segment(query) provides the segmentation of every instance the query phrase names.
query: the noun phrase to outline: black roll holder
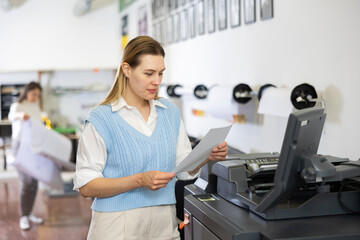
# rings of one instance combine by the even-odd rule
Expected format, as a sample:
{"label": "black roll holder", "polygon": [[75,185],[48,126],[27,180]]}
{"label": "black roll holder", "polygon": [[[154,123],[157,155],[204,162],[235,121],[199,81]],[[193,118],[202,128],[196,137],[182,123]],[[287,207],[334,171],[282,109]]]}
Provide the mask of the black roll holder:
{"label": "black roll holder", "polygon": [[316,102],[321,102],[323,107],[324,107],[325,103],[324,100],[318,98],[317,92],[313,86],[307,83],[304,83],[297,86],[292,90],[291,97],[291,101],[294,107],[299,110],[312,107],[315,106]]}
{"label": "black roll holder", "polygon": [[241,104],[244,104],[248,102],[252,99],[253,96],[257,96],[258,100],[260,101],[264,91],[268,88],[271,87],[277,87],[272,84],[266,84],[261,86],[258,92],[254,92],[248,84],[241,83],[237,85],[236,85],[233,90],[233,97],[235,101]]}
{"label": "black roll holder", "polygon": [[190,93],[194,94],[195,97],[199,99],[205,99],[208,95],[209,90],[206,86],[201,84],[196,86],[193,91],[190,91],[184,88],[183,87],[182,85],[178,84],[174,85],[168,85],[167,88],[167,94],[171,97],[176,97],[178,98],[185,94]]}

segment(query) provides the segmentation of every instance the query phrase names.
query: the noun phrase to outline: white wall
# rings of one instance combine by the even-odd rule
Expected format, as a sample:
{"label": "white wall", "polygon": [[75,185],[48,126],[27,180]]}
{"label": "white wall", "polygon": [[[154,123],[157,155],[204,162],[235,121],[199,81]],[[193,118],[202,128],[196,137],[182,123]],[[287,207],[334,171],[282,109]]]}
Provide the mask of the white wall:
{"label": "white wall", "polygon": [[[360,95],[356,93],[360,87],[360,0],[274,0],[274,18],[266,21],[259,20],[259,8],[257,8],[257,20],[255,24],[245,25],[243,19],[240,27],[227,29],[166,46],[166,70],[164,82],[181,84],[192,87],[202,82],[208,86],[216,83],[223,85],[235,85],[239,83],[248,83],[255,91],[261,84],[272,83],[279,87],[286,86],[291,89],[300,83],[307,82],[311,84],[322,94],[326,101],[328,116],[319,152],[356,159],[360,157],[359,141],[360,137],[360,114],[356,107],[360,100]],[[139,0],[119,15],[116,2],[111,1],[90,14],[76,19],[71,12],[76,0],[52,1],[30,0],[8,13],[0,12],[0,71],[10,72],[27,70],[34,71],[49,69],[61,70],[103,68],[115,68],[119,58],[119,30],[121,17],[125,14],[129,14],[129,39],[137,35],[138,8],[144,4],[149,6],[148,30],[151,34],[151,20],[150,1]],[[227,140],[229,144],[247,152],[280,151],[287,118],[258,115],[256,120],[242,125],[235,124]],[[189,134],[200,137],[211,127],[229,124],[219,119],[195,117],[191,115],[192,106],[204,103],[190,98],[183,101],[183,112],[187,130]],[[37,77],[36,72],[31,72],[29,78]]]}
{"label": "white wall", "polygon": [[[319,150],[320,153],[329,154],[357,159],[360,157],[360,129],[358,125],[360,121],[360,113],[357,108],[360,98],[358,91],[360,87],[360,1],[354,0],[320,0],[316,1],[308,0],[274,0],[274,18],[266,21],[260,21],[259,0],[256,0],[257,20],[254,24],[246,25],[242,16],[241,26],[237,28],[230,28],[201,36],[174,44],[165,47],[167,68],[164,81],[174,83],[180,83],[190,88],[202,82],[208,86],[217,83],[221,85],[235,85],[239,83],[247,83],[256,91],[261,84],[272,83],[279,87],[286,87],[293,89],[296,85],[306,82],[314,86],[323,96],[326,101],[327,119]],[[258,116],[256,121],[242,125],[238,124],[234,125],[227,140],[232,145],[246,152],[280,151],[287,119],[273,116]],[[194,105],[204,104],[190,97],[183,101],[184,120],[189,134],[200,137],[204,135],[210,127],[224,125],[229,123],[209,117],[204,118],[192,116],[191,111]],[[136,10],[130,10],[131,14],[136,14]]]}
{"label": "white wall", "polygon": [[80,70],[97,68],[104,69],[115,69],[119,59],[120,48],[119,37],[118,0],[98,0],[93,2],[92,11],[84,16],[78,17],[73,14],[73,9],[77,0],[49,0],[45,1],[39,0],[13,0],[15,6],[11,11],[5,12],[0,8],[0,72],[52,70]]}
{"label": "white wall", "polygon": [[[117,0],[99,0],[93,1],[91,11],[83,16],[77,16],[73,14],[75,5],[78,0],[47,1],[35,0],[13,0],[14,7],[10,12],[5,12],[0,8],[0,84],[13,83],[25,83],[38,80],[38,71],[42,71],[41,82],[43,89],[43,95],[44,109],[54,123],[61,127],[72,126],[81,126],[88,112],[97,104],[103,100],[114,79],[114,71],[120,59],[120,24]],[[62,94],[55,94],[55,88],[83,88],[100,86],[104,91],[94,90]]]}

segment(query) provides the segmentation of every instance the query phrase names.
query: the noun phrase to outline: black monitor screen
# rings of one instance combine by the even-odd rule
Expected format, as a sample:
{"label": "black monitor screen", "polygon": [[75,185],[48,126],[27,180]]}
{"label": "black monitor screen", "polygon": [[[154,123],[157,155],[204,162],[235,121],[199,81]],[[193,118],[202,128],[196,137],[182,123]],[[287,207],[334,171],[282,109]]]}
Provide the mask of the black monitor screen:
{"label": "black monitor screen", "polygon": [[288,121],[277,168],[275,175],[273,189],[267,194],[263,198],[255,210],[259,212],[263,212],[285,201],[304,184],[304,180],[300,177],[300,169],[301,155],[306,154],[316,154],[317,152],[325,120],[326,115],[323,108],[311,108],[309,109],[301,110],[294,113],[290,114]]}

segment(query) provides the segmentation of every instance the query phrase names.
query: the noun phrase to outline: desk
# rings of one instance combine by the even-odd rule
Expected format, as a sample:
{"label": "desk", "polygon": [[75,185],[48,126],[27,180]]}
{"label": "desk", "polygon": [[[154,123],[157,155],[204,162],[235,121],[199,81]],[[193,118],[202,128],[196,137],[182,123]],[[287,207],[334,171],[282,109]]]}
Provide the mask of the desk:
{"label": "desk", "polygon": [[186,187],[185,192],[193,194],[186,195],[184,205],[185,211],[190,217],[190,224],[185,226],[185,240],[193,240],[238,239],[257,240],[268,239],[272,239],[323,240],[356,240],[360,239],[360,215],[343,215],[318,217],[267,221],[253,213],[239,207],[223,199],[216,194],[212,194],[217,200],[213,201],[203,202],[198,200],[197,194],[202,193],[193,184]]}
{"label": "desk", "polygon": [[4,164],[3,166],[5,171],[7,169],[6,152],[6,147],[10,146],[10,144],[6,144],[6,138],[10,138],[12,134],[12,131],[11,122],[7,120],[4,120],[0,121],[0,138],[1,138],[3,143],[0,147],[2,149],[4,158]]}

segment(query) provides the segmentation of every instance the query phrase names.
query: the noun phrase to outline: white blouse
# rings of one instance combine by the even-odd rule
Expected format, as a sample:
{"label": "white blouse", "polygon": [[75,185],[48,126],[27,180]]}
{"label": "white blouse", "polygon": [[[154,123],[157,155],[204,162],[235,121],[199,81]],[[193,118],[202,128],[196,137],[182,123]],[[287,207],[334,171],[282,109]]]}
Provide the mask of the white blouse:
{"label": "white blouse", "polygon": [[21,128],[22,128],[23,119],[22,119],[24,114],[29,114],[30,118],[35,119],[39,121],[41,121],[41,117],[42,113],[38,102],[32,103],[25,100],[23,102],[19,103],[20,102],[15,102],[11,105],[9,113],[8,118],[12,123],[12,139],[17,141],[20,137]]}
{"label": "white blouse", "polygon": [[[106,147],[104,141],[93,125],[91,123],[87,123],[82,133],[78,146],[76,165],[76,170],[74,178],[74,190],[77,190],[95,178],[104,177],[102,173],[106,163],[107,156]],[[110,104],[113,112],[117,111],[120,116],[135,129],[147,136],[150,136],[153,132],[155,128],[157,120],[157,111],[156,106],[167,108],[161,102],[154,100],[149,101],[150,105],[150,114],[146,122],[136,107],[129,106],[122,97],[117,103]],[[185,130],[185,128],[182,120],[181,119],[176,150],[176,167],[192,150],[191,145]],[[200,170],[196,174],[191,175],[186,172],[177,174],[177,178],[184,180],[189,180],[198,177]]]}

